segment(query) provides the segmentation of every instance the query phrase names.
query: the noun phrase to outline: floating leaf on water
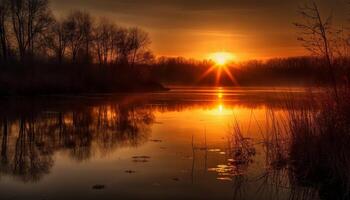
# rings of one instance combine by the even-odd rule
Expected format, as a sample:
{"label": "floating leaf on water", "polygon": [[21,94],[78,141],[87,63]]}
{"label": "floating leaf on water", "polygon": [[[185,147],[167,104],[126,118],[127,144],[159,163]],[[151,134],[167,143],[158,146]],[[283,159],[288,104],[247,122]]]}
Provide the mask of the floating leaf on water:
{"label": "floating leaf on water", "polygon": [[161,143],[162,141],[163,140],[154,139],[149,141],[152,141],[150,142]]}
{"label": "floating leaf on water", "polygon": [[216,172],[217,170],[217,168],[208,168],[207,170],[211,172]]}
{"label": "floating leaf on water", "polygon": [[133,162],[140,163],[144,163],[149,162],[149,160],[143,159],[137,159],[133,160]]}
{"label": "floating leaf on water", "polygon": [[232,167],[227,165],[219,165],[215,168],[208,168],[207,170],[211,172],[216,172],[220,174],[226,173],[224,174],[230,174],[232,171]]}
{"label": "floating leaf on water", "polygon": [[92,189],[97,190],[101,190],[106,188],[106,186],[105,185],[97,184],[93,186],[92,185]]}
{"label": "floating leaf on water", "polygon": [[162,184],[158,183],[153,183],[152,186],[160,186]]}
{"label": "floating leaf on water", "polygon": [[152,157],[148,156],[134,156],[131,158],[136,159],[149,159]]}
{"label": "floating leaf on water", "polygon": [[232,181],[232,178],[228,177],[218,177],[217,180],[224,181]]}
{"label": "floating leaf on water", "polygon": [[141,156],[140,158],[146,159],[150,159],[152,157],[146,156]]}
{"label": "floating leaf on water", "polygon": [[173,181],[180,181],[180,179],[178,178],[172,178]]}
{"label": "floating leaf on water", "polygon": [[186,160],[189,159],[193,159],[193,157],[191,156],[184,156],[181,158]]}
{"label": "floating leaf on water", "polygon": [[229,166],[225,165],[217,165],[218,168],[227,168]]}
{"label": "floating leaf on water", "polygon": [[210,149],[207,151],[212,152],[220,152],[222,150],[220,149]]}
{"label": "floating leaf on water", "polygon": [[230,173],[220,173],[220,176],[232,176],[234,174]]}

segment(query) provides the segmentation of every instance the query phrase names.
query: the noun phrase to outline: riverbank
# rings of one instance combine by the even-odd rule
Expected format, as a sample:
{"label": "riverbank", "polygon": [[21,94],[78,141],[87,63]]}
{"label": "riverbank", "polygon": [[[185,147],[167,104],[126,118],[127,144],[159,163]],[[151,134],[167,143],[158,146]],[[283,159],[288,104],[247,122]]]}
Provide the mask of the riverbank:
{"label": "riverbank", "polygon": [[156,81],[139,71],[124,67],[110,66],[98,66],[94,65],[84,66],[54,66],[50,65],[48,66],[32,67],[28,68],[24,67],[14,67],[2,68],[0,76],[0,96],[27,96],[50,95],[75,95],[80,94],[113,93],[122,93],[145,92],[164,91],[169,90],[160,83]]}

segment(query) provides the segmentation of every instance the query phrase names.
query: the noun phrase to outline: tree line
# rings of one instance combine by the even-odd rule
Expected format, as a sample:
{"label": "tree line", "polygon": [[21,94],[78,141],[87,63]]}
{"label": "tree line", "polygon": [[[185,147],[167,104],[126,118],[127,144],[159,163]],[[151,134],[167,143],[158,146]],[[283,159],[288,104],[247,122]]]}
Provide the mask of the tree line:
{"label": "tree line", "polygon": [[[238,63],[233,63],[226,66],[226,70],[221,72],[221,77],[217,84],[217,75],[220,70],[213,62],[207,60],[201,61],[182,58],[159,58],[149,69],[152,79],[170,85],[214,86],[218,84],[222,86],[271,86],[282,85],[287,86],[318,85],[329,85],[329,70],[322,57],[306,56],[302,57],[277,58],[266,60],[250,60]],[[332,61],[332,70],[334,71],[335,77],[339,83],[343,82],[350,77],[350,60],[347,58],[341,59],[339,58]],[[229,77],[226,71],[229,72],[233,77],[235,82]]]}
{"label": "tree line", "polygon": [[105,18],[96,19],[90,13],[83,11],[72,11],[66,16],[60,19],[56,18],[50,9],[48,0],[1,0],[0,5],[0,61],[2,64],[44,62],[63,64],[63,63],[78,64],[98,63],[99,64],[116,64],[131,65],[148,62],[154,58],[149,49],[151,41],[148,33],[138,27],[127,28],[119,26],[113,22]]}

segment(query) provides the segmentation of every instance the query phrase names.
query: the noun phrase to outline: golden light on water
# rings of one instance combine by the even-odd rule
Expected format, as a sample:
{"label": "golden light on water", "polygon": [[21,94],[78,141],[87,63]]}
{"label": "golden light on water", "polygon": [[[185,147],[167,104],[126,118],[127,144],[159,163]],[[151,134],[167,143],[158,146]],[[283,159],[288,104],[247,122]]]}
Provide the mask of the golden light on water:
{"label": "golden light on water", "polygon": [[218,96],[217,105],[218,103],[217,111],[219,115],[222,115],[224,113],[224,109],[223,96],[223,90],[220,88],[217,92],[217,98]]}
{"label": "golden light on water", "polygon": [[218,96],[221,100],[223,98],[223,94],[221,93],[219,93]]}
{"label": "golden light on water", "polygon": [[230,115],[232,111],[225,109],[224,98],[224,90],[220,88],[219,88],[216,93],[217,99],[216,105],[216,109],[214,109],[213,114],[222,116],[225,115]]}
{"label": "golden light on water", "polygon": [[215,107],[212,107],[214,108],[210,110],[210,112],[211,114],[216,116],[219,117],[224,117],[232,115],[232,110],[226,107],[225,106],[224,102],[222,102],[218,101],[215,105]]}
{"label": "golden light on water", "polygon": [[224,109],[224,108],[223,104],[219,104],[218,107],[218,111],[221,115],[223,113]]}
{"label": "golden light on water", "polygon": [[223,94],[222,91],[219,91],[217,95],[219,99],[222,99],[223,98]]}

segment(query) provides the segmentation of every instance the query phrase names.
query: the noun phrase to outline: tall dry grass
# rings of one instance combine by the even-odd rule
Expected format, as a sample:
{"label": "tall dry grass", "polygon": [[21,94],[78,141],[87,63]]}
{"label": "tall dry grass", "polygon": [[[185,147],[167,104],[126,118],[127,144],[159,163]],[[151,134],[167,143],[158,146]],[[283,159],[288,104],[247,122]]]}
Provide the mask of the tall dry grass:
{"label": "tall dry grass", "polygon": [[[263,185],[257,190],[260,191],[267,186],[275,186],[274,193],[276,197],[279,192],[287,188],[289,191],[289,199],[316,199],[337,200],[350,199],[350,87],[343,85],[337,89],[337,95],[335,95],[332,89],[324,89],[320,92],[316,93],[310,91],[302,97],[297,97],[294,95],[287,96],[282,103],[285,107],[283,113],[278,113],[272,110],[268,110],[266,114],[266,125],[259,125],[262,137],[262,145],[263,145],[266,168],[264,172],[259,178]],[[250,146],[244,145],[246,141],[244,134],[237,123],[231,130],[232,140],[231,144],[240,144],[241,152],[249,152]]]}

